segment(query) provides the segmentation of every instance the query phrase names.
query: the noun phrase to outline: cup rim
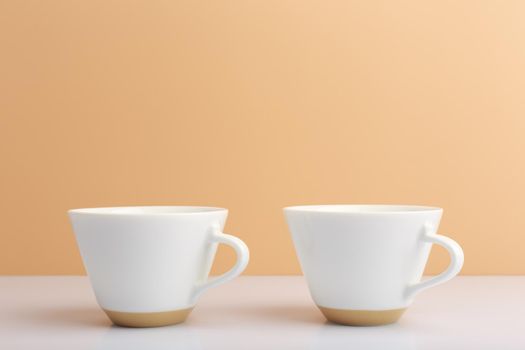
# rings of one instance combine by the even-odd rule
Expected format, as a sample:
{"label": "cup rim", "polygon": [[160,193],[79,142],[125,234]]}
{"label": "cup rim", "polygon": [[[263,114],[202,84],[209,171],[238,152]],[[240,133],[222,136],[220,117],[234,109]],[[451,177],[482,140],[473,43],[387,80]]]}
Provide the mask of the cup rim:
{"label": "cup rim", "polygon": [[441,212],[444,210],[440,207],[417,205],[393,204],[323,204],[321,205],[308,205],[290,206],[283,208],[284,212],[321,213],[344,214],[393,214],[422,213],[427,212]]}
{"label": "cup rim", "polygon": [[227,208],[203,206],[195,206],[162,205],[158,206],[125,206],[103,207],[81,208],[67,210],[68,214],[97,215],[126,216],[135,216],[158,215],[164,216],[173,215],[196,215],[208,213],[227,212]]}

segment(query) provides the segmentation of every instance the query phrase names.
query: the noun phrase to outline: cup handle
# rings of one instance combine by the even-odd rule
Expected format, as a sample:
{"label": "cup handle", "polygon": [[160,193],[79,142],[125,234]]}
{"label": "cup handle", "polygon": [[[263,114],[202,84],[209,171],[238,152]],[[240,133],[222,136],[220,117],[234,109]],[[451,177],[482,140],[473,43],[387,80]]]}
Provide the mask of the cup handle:
{"label": "cup handle", "polygon": [[195,287],[192,298],[194,302],[207,289],[217,286],[234,278],[241,274],[246,267],[249,261],[249,250],[246,244],[240,239],[234,236],[221,232],[220,225],[213,225],[212,229],[212,233],[209,239],[209,243],[222,243],[231,246],[235,251],[237,260],[234,266],[224,274],[210,278],[206,281],[202,282]]}
{"label": "cup handle", "polygon": [[406,299],[410,300],[418,293],[426,289],[443,283],[451,279],[459,273],[463,265],[464,259],[463,251],[459,244],[450,238],[436,233],[435,227],[431,223],[426,223],[424,229],[424,233],[420,239],[424,242],[435,243],[440,245],[448,251],[451,260],[447,269],[442,273],[436,276],[421,282],[408,286],[405,292]]}

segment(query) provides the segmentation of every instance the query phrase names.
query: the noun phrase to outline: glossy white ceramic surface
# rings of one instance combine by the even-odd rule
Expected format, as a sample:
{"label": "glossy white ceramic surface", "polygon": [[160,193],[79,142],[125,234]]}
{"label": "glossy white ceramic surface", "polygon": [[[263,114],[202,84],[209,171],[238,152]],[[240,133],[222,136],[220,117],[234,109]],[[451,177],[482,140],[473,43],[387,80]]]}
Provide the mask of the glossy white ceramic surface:
{"label": "glossy white ceramic surface", "polygon": [[[418,292],[431,286],[447,281],[459,272],[463,263],[463,253],[458,244],[446,237],[436,234],[442,213],[441,208],[415,206],[371,205],[322,205],[289,207],[284,210],[303,272],[308,282],[309,289],[316,304],[324,308],[359,310],[385,310],[406,308]],[[443,245],[451,253],[451,264],[444,273],[428,281],[420,283],[421,277],[428,258],[432,243]]]}
{"label": "glossy white ceramic surface", "polygon": [[[84,263],[97,299],[101,307],[107,310],[126,312],[159,312],[186,309],[194,306],[200,294],[206,289],[236,277],[243,271],[249,261],[249,252],[245,244],[238,238],[222,233],[227,216],[227,209],[206,207],[127,207],[80,209],[70,210],[69,214]],[[218,242],[232,246],[237,254],[237,261],[234,267],[224,275],[208,280],[208,275],[214,258]]]}

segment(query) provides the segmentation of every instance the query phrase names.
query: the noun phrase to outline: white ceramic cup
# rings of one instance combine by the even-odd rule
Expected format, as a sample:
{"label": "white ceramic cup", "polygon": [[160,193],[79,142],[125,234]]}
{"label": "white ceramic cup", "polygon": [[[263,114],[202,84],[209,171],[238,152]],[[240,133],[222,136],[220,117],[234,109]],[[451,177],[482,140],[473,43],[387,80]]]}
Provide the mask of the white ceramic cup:
{"label": "white ceramic cup", "polygon": [[[226,209],[206,207],[164,206],[150,207],[124,207],[77,209],[70,210],[69,214],[83,260],[99,305],[116,325],[136,327],[147,327],[174,324],[184,321],[195,305],[200,294],[207,289],[232,279],[239,275],[245,268],[249,260],[249,249],[240,239],[222,232],[228,213]],[[214,259],[218,243],[222,243],[233,247],[238,258],[234,267],[223,275],[207,279]]]}
{"label": "white ceramic cup", "polygon": [[[320,205],[288,207],[284,210],[299,260],[313,299],[328,320],[338,323],[350,325],[375,325],[391,323],[397,321],[404,311],[411,303],[415,295],[425,289],[447,281],[459,273],[464,261],[462,248],[452,239],[436,234],[442,213],[442,208],[415,206],[380,205]],[[451,262],[445,272],[422,282],[421,278],[433,243],[443,246],[450,253]]]}

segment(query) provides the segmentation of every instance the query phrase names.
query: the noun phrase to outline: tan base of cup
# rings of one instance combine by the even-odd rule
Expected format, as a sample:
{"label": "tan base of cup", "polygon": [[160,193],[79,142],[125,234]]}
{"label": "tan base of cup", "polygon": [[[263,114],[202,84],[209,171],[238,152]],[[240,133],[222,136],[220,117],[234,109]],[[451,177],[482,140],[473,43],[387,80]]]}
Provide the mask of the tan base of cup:
{"label": "tan base of cup", "polygon": [[402,315],[407,308],[375,311],[377,310],[355,310],[339,309],[327,308],[318,306],[321,311],[326,318],[328,320],[335,323],[351,326],[373,326],[384,325],[396,322]]}
{"label": "tan base of cup", "polygon": [[140,328],[145,327],[157,327],[177,324],[185,321],[193,308],[184,309],[171,311],[161,312],[135,313],[136,312],[120,312],[103,309],[107,315],[114,324],[119,326]]}

